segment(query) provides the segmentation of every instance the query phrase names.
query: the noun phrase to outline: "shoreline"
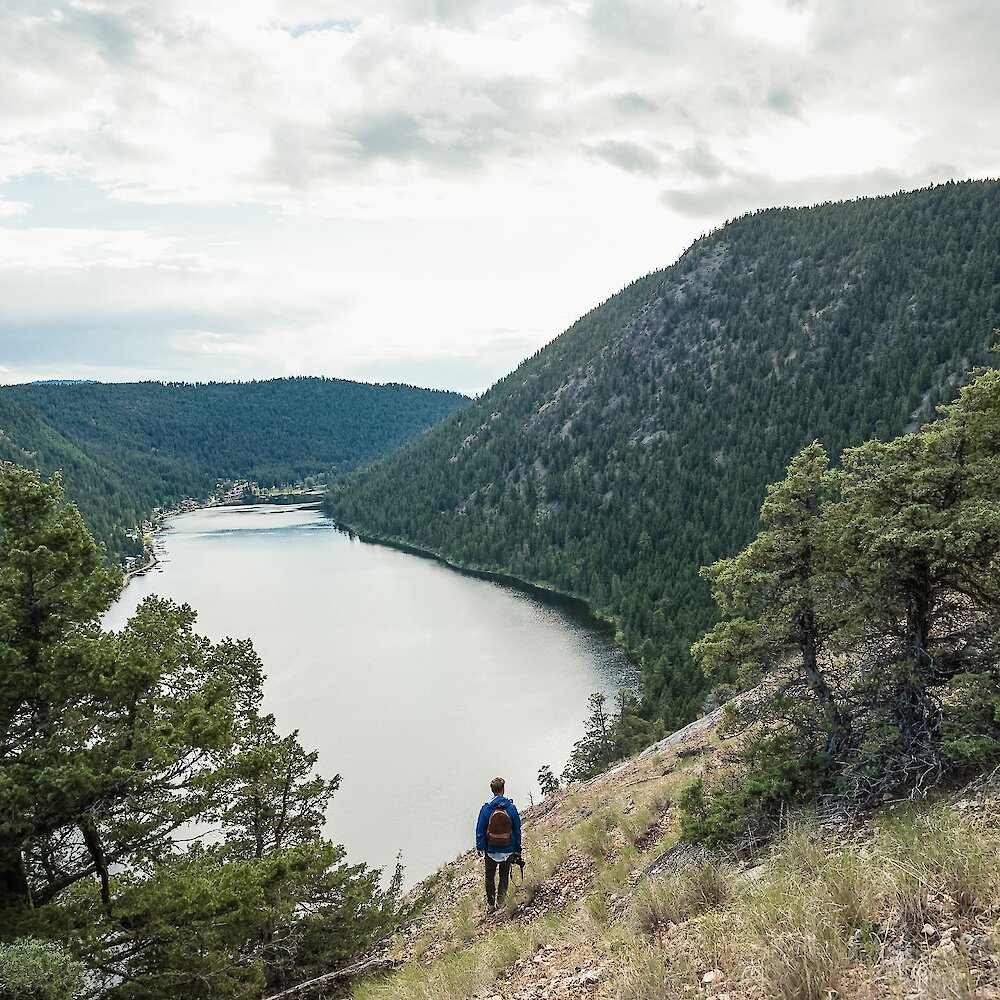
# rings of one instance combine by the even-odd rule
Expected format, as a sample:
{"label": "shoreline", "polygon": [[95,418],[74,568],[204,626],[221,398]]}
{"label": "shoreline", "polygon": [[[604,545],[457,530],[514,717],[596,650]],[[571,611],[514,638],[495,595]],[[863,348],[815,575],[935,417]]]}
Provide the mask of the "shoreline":
{"label": "shoreline", "polygon": [[474,578],[499,584],[524,593],[543,603],[569,611],[580,620],[610,636],[618,647],[636,669],[628,650],[616,640],[617,626],[614,620],[598,614],[585,599],[538,583],[522,579],[511,574],[463,566],[430,549],[425,549],[400,540],[387,538],[358,530],[352,526],[326,515],[336,529],[369,544],[379,545],[436,562],[455,572]]}
{"label": "shoreline", "polygon": [[157,565],[159,561],[155,552],[151,547],[147,563],[123,573],[121,592],[123,593],[125,589],[134,577],[143,575]]}
{"label": "shoreline", "polygon": [[218,507],[233,508],[259,506],[296,506],[314,509],[322,509],[322,495],[312,491],[300,495],[310,499],[298,500],[262,500],[258,503],[247,503],[240,501],[218,501],[214,502],[202,501],[184,501],[182,506],[165,511],[155,516],[149,536],[150,544],[148,559],[144,564],[124,572],[120,593],[124,593],[125,589],[133,579],[146,573],[158,565],[159,560],[153,545],[155,535],[165,529],[165,521],[170,518],[193,511],[210,509]]}
{"label": "shoreline", "polygon": [[[316,504],[315,494],[305,494],[311,498],[298,503],[274,504],[270,506],[296,506],[319,510],[335,529],[367,544],[378,545],[435,562],[456,573],[509,588],[568,614],[582,624],[603,633],[622,654],[635,674],[634,687],[641,691],[641,671],[628,649],[617,640],[618,629],[615,621],[597,613],[585,599],[542,584],[522,579],[511,574],[463,566],[432,550],[422,548],[400,540],[387,538],[361,531],[334,518],[325,511],[321,502]],[[154,524],[153,535],[164,529],[163,520],[195,510],[223,507],[234,509],[241,507],[268,506],[267,502],[255,504],[218,502],[200,504],[162,513]],[[155,567],[160,562],[151,547],[149,562],[125,574],[122,591],[134,577],[142,575]]]}

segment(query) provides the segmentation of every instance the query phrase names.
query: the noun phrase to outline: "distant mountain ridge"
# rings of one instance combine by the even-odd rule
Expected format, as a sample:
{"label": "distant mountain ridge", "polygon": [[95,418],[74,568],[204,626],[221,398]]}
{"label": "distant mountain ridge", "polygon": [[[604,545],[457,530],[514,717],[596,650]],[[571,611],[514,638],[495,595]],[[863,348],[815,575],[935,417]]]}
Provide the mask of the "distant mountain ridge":
{"label": "distant mountain ridge", "polygon": [[331,491],[328,508],[340,522],[364,533],[428,549],[464,566],[507,573],[581,597],[618,624],[621,639],[641,662],[648,706],[671,724],[680,724],[697,714],[707,686],[689,661],[688,646],[713,622],[714,611],[698,567],[741,548],[752,535],[765,485],[781,476],[791,455],[818,437],[832,454],[873,436],[889,438],[933,415],[936,403],[952,398],[970,368],[986,360],[1000,321],[1000,182],[951,183],[910,193],[797,209],[771,209],[743,217],[698,240],[672,267],[643,277],[595,309],[473,403],[425,436]]}
{"label": "distant mountain ridge", "polygon": [[220,480],[253,480],[269,487],[333,473],[337,475],[383,456],[467,402],[460,394],[400,385],[371,385],[338,379],[290,378],[242,383],[123,383],[63,382],[0,386],[0,459],[37,467],[48,474],[62,469],[67,495],[78,503],[89,526],[116,558],[136,548],[123,532],[148,516],[153,507],[169,505],[185,497],[205,497]]}

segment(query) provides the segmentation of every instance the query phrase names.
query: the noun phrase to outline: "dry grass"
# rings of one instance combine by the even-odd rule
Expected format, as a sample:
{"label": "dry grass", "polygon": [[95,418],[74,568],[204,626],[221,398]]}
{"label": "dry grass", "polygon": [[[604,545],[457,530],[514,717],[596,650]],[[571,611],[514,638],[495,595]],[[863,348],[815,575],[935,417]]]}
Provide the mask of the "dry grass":
{"label": "dry grass", "polygon": [[606,807],[597,811],[588,819],[576,826],[575,838],[582,851],[597,862],[605,861],[613,850],[615,845],[614,831],[619,828],[622,817],[620,811],[611,807]]}
{"label": "dry grass", "polygon": [[472,945],[453,951],[438,958],[431,964],[411,964],[386,977],[357,984],[351,994],[352,1000],[458,1000],[490,990],[512,966],[531,955],[538,947],[560,937],[566,932],[567,922],[562,916],[550,915],[527,926],[507,925],[487,936],[482,936]]}
{"label": "dry grass", "polygon": [[671,1000],[694,992],[698,983],[697,971],[692,960],[682,955],[674,957],[666,954],[662,949],[641,940],[635,940],[620,953],[620,965],[610,996],[615,1000]]}
{"label": "dry grass", "polygon": [[[644,867],[677,838],[667,818],[686,763],[664,776],[662,762],[646,761],[636,780],[583,788],[562,800],[531,833],[524,884],[508,896],[505,914],[484,919],[479,868],[466,860],[452,904],[445,899],[409,945],[410,964],[388,978],[354,987],[353,1000],[463,1000],[468,997],[515,996],[540,974],[531,957],[540,945],[555,945],[571,968],[601,956],[609,971],[592,993],[601,1000],[653,1000],[727,992],[734,998],[897,998],[999,996],[1000,833],[990,821],[943,806],[894,810],[850,837],[823,830],[806,819],[788,826],[764,863],[747,875],[740,866],[711,861],[688,865],[663,878],[639,877]],[[711,990],[701,979],[713,969]],[[432,962],[415,960],[425,948]],[[958,928],[946,943],[941,931]]]}
{"label": "dry grass", "polygon": [[908,811],[883,823],[879,830],[879,847],[893,873],[896,884],[909,895],[916,895],[919,890],[942,893],[951,901],[960,914],[971,915],[990,911],[1000,905],[1000,838],[983,829],[982,825],[940,806],[924,813],[916,814]]}
{"label": "dry grass", "polygon": [[771,938],[762,969],[767,994],[797,1000],[821,1000],[835,994],[847,968],[846,947],[822,925],[807,928],[781,931]]}
{"label": "dry grass", "polygon": [[535,847],[527,851],[528,860],[523,875],[512,872],[510,889],[504,903],[504,910],[509,918],[520,911],[531,906],[540,890],[548,883],[558,869],[565,864],[570,845],[569,837],[563,836],[545,848]]}
{"label": "dry grass", "polygon": [[635,929],[649,936],[653,936],[668,924],[685,922],[698,915],[721,906],[729,896],[733,875],[727,867],[708,861],[684,869],[667,877],[643,881],[634,893],[630,910],[631,922]]}
{"label": "dry grass", "polygon": [[[665,958],[686,954],[696,957],[702,968],[719,968],[748,995],[816,999],[845,994],[853,982],[895,983],[900,995],[959,997],[978,995],[967,950],[935,947],[927,929],[941,923],[988,917],[994,927],[1000,907],[1000,835],[985,825],[941,807],[899,815],[881,824],[874,838],[859,844],[831,842],[816,826],[804,823],[789,828],[774,849],[763,871],[750,880],[723,866],[707,862],[640,885],[633,894],[627,924]],[[654,968],[656,982],[674,982],[658,963],[642,959],[642,969]],[[991,961],[980,956],[977,961],[992,968]]]}
{"label": "dry grass", "polygon": [[619,827],[626,841],[634,846],[645,840],[657,827],[662,817],[662,812],[651,805],[647,806],[622,815],[619,821]]}

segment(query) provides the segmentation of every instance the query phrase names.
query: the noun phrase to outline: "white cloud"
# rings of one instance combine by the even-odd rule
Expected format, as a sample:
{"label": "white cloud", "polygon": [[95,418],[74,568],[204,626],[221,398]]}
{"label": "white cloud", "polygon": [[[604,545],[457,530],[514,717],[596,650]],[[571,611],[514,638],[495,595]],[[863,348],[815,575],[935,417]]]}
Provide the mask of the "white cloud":
{"label": "white cloud", "polygon": [[31,207],[29,203],[21,201],[13,201],[0,198],[0,219],[21,217],[25,215],[29,212]]}
{"label": "white cloud", "polygon": [[[997,59],[1000,7],[988,1],[720,0],[716,2],[633,0],[345,0],[332,9],[327,0],[149,0],[36,3],[10,0],[0,14],[0,184],[0,293],[0,321],[43,328],[58,321],[79,335],[51,340],[84,359],[87,333],[108,324],[122,331],[115,350],[125,355],[129,323],[147,332],[133,356],[192,370],[209,358],[220,376],[299,365],[326,372],[429,365],[436,356],[452,372],[458,343],[501,361],[514,343],[531,349],[637,273],[669,263],[690,239],[734,213],[774,203],[800,203],[1000,171]],[[93,209],[57,213],[32,191],[33,177],[94,190]],[[214,223],[219,206],[257,212],[245,233]],[[16,342],[24,365],[31,359],[24,337]],[[505,347],[493,331],[512,331]]]}
{"label": "white cloud", "polygon": [[179,267],[180,259],[164,255],[177,241],[172,237],[138,231],[116,230],[96,230],[65,228],[0,228],[0,270],[15,270],[28,273],[42,273],[99,266],[129,269],[151,264],[166,267]]}
{"label": "white cloud", "polygon": [[[194,204],[258,202],[327,215],[365,216],[387,197],[392,211],[424,214],[441,182],[480,194],[502,174],[508,185],[573,168],[582,149],[649,148],[666,137],[680,145],[708,137],[760,139],[778,168],[799,148],[838,133],[827,145],[842,149],[840,116],[867,117],[875,134],[882,124],[915,137],[937,109],[948,108],[959,70],[967,106],[986,107],[995,72],[980,39],[971,36],[976,14],[996,20],[986,5],[815,3],[750,0],[669,6],[649,0],[457,4],[372,2],[331,20],[327,4],[231,3],[163,4],[145,0],[130,4],[62,4],[50,15],[16,14],[4,48],[12,83],[1,100],[12,171],[53,170],[53,158],[129,200]],[[898,163],[906,148],[872,148],[859,136],[855,157],[868,156],[867,168]],[[625,121],[613,99],[627,93],[640,94],[650,112],[643,121]],[[774,116],[794,115],[793,128],[775,133]],[[973,59],[953,51],[944,66],[940,54],[971,42]],[[618,156],[622,169],[635,172],[635,157]]]}

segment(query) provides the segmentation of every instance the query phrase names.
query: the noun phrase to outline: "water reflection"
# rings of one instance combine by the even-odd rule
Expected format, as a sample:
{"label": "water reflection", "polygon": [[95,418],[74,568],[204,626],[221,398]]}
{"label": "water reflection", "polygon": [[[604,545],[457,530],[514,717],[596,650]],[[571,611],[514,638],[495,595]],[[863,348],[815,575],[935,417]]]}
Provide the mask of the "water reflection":
{"label": "water reflection", "polygon": [[176,516],[156,539],[160,565],[132,582],[106,619],[107,627],[119,628],[143,598],[153,593],[191,604],[199,613],[198,630],[214,639],[250,636],[266,667],[265,710],[275,713],[280,731],[298,729],[304,747],[318,749],[323,773],[344,775],[328,819],[328,835],[347,847],[350,859],[390,868],[401,849],[410,885],[471,845],[474,818],[495,773],[506,776],[508,793],[521,806],[538,797],[536,771],[546,762],[558,773],[583,730],[588,695],[596,689],[610,694],[632,679],[629,666],[607,637],[561,608],[491,582],[456,573],[437,563],[348,537],[312,508],[259,507],[206,509]]}

